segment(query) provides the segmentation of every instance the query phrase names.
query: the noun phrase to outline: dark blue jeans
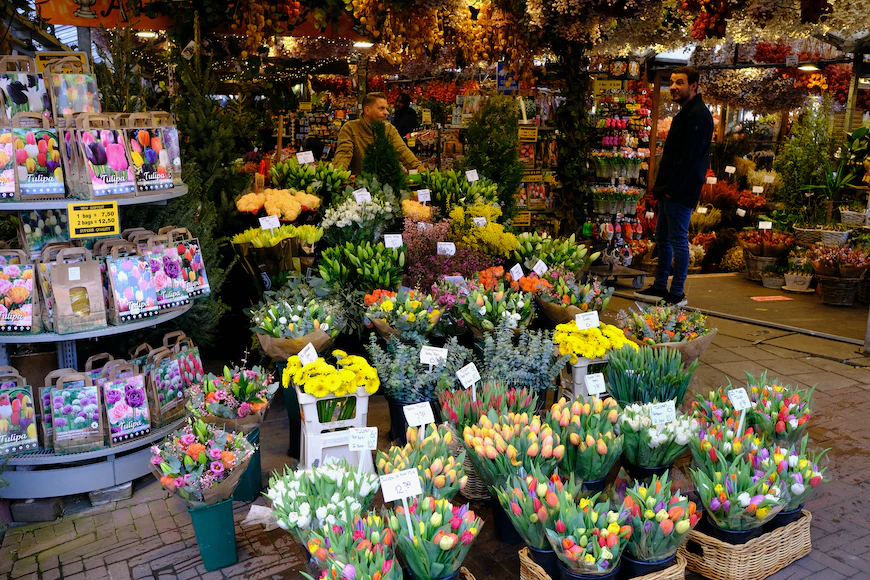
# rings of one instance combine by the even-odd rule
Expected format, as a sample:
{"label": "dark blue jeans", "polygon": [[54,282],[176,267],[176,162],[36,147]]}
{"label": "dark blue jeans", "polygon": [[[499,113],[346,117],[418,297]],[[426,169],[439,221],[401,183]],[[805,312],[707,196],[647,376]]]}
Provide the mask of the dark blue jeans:
{"label": "dark blue jeans", "polygon": [[684,286],[688,271],[689,259],[689,251],[688,230],[692,209],[684,206],[666,197],[659,201],[658,206],[659,213],[656,230],[656,239],[658,258],[658,267],[654,284],[654,288],[666,290],[668,286],[668,277],[673,274],[670,290],[673,295],[682,295],[684,291]]}

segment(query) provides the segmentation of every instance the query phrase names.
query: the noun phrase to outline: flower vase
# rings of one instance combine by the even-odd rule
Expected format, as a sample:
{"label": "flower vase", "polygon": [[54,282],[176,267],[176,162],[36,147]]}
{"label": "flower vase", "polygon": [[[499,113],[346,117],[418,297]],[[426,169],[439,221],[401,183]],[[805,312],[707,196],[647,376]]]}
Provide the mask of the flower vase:
{"label": "flower vase", "polygon": [[561,580],[614,580],[618,577],[621,567],[621,558],[610,572],[598,573],[579,573],[571,571],[560,559],[558,563]]}
{"label": "flower vase", "polygon": [[494,498],[492,502],[493,520],[496,538],[500,541],[507,544],[519,544],[523,543],[523,539],[516,531],[510,518],[505,512],[499,500],[495,498],[495,494],[493,494]]}
{"label": "flower vase", "polygon": [[535,563],[539,565],[548,575],[551,578],[557,578],[559,573],[558,558],[554,550],[541,549],[535,548],[531,546],[527,546]]}
{"label": "flower vase", "polygon": [[594,480],[587,480],[583,481],[582,486],[583,490],[591,493],[602,492],[606,487],[607,478],[606,477]]}
{"label": "flower vase", "polygon": [[248,502],[255,501],[261,494],[263,488],[262,481],[261,460],[259,443],[260,441],[260,428],[256,427],[246,435],[248,441],[256,447],[256,451],[251,458],[248,466],[233,494],[233,499],[237,501],[244,501]]}
{"label": "flower vase", "polygon": [[197,542],[204,566],[207,571],[213,571],[234,564],[238,561],[236,546],[235,525],[233,517],[232,497],[211,505],[195,508],[187,508],[191,518]]}
{"label": "flower vase", "polygon": [[784,510],[780,512],[769,522],[764,525],[764,529],[765,533],[769,532],[788,525],[799,519],[802,517],[803,503],[794,509],[786,511]]}
{"label": "flower vase", "polygon": [[623,456],[622,462],[631,477],[639,481],[646,481],[650,479],[654,476],[660,477],[672,468],[672,464],[652,467],[648,466],[642,466],[636,465]]}
{"label": "flower vase", "polygon": [[677,554],[675,551],[671,556],[657,561],[647,561],[637,560],[631,557],[627,553],[623,553],[620,560],[622,571],[622,577],[627,578],[634,578],[644,576],[670,568],[675,563]]}

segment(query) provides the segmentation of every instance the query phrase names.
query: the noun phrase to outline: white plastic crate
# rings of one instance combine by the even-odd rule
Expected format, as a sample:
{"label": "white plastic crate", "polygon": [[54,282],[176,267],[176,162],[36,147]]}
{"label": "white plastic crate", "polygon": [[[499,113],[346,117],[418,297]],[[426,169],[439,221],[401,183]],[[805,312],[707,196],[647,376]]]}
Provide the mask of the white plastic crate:
{"label": "white plastic crate", "polygon": [[369,472],[374,472],[371,452],[361,453],[349,450],[348,437],[350,428],[363,428],[367,426],[368,407],[370,394],[361,388],[348,397],[357,399],[354,416],[349,419],[321,422],[318,415],[317,402],[341,399],[345,397],[328,397],[318,398],[303,392],[295,387],[302,417],[301,430],[301,452],[300,463],[307,468],[313,467],[315,463],[322,464],[327,457],[345,458],[350,465],[357,466],[362,455],[362,469]]}
{"label": "white plastic crate", "polygon": [[579,400],[584,401],[590,398],[586,396],[585,376],[587,375],[589,366],[594,365],[606,364],[608,362],[607,358],[591,359],[580,357],[577,362],[571,365],[571,370],[570,377],[568,372],[564,368],[560,376],[560,386],[557,398],[565,397],[572,400]]}

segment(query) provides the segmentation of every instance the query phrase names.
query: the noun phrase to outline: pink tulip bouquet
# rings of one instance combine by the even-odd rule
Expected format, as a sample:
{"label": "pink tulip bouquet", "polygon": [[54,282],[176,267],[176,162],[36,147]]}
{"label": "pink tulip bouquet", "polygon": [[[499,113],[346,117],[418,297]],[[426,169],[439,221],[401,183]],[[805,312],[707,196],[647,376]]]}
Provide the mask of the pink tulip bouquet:
{"label": "pink tulip bouquet", "polygon": [[781,485],[783,492],[789,500],[783,511],[791,511],[801,508],[807,499],[820,484],[824,482],[824,474],[827,469],[822,463],[828,450],[811,453],[807,451],[808,436],[804,436],[799,445],[786,448],[777,446],[771,449],[763,448],[754,458],[753,465],[755,469],[755,475],[759,477],[766,474],[773,465],[776,469],[770,476]]}

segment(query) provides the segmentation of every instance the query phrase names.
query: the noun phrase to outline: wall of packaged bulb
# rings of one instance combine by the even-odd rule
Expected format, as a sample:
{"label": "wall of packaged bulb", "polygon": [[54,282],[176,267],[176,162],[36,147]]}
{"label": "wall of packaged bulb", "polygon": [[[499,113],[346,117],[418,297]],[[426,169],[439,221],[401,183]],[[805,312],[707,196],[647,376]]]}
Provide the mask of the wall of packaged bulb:
{"label": "wall of packaged bulb", "polygon": [[635,253],[633,246],[638,245],[646,234],[637,216],[637,207],[646,192],[646,179],[648,167],[652,99],[649,87],[644,81],[600,79],[595,80],[595,107],[592,118],[595,128],[594,147],[590,155],[595,177],[590,185],[591,195],[589,216],[583,228],[583,235],[602,250],[602,258],[607,265],[629,266]]}

